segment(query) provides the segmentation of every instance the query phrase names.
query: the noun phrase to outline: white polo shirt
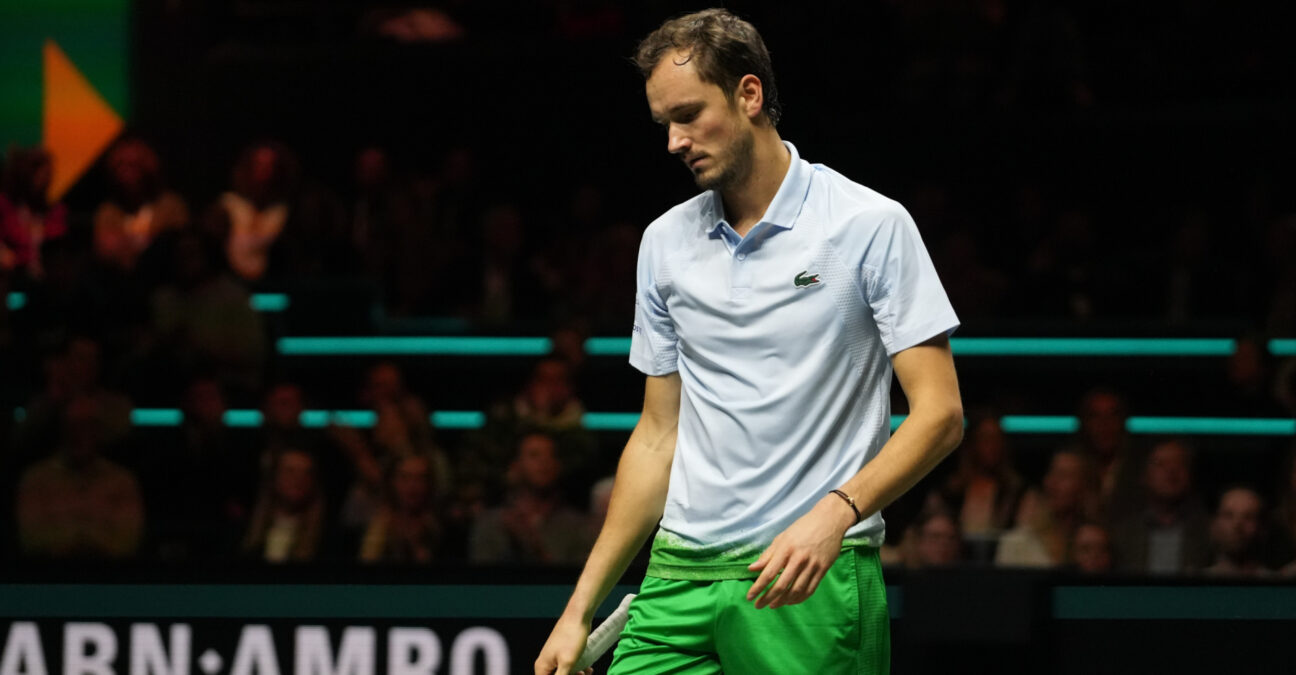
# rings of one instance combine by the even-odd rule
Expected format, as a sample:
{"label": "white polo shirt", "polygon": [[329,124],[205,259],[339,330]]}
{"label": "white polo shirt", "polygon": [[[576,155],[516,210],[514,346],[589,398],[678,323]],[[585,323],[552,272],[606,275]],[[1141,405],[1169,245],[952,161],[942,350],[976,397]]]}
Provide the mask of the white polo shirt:
{"label": "white polo shirt", "polygon": [[[875,456],[890,436],[891,355],[943,333],[952,333],[959,324],[911,216],[897,203],[825,167],[804,162],[790,143],[785,143],[792,155],[789,170],[763,218],[742,238],[725,221],[721,196],[711,190],[673,208],[648,226],[642,240],[637,271],[636,316],[630,352],[630,364],[648,375],[681,374],[682,392],[678,436],[663,519],[654,545],[648,574],[665,578],[724,579],[755,577],[745,569],[775,537]],[[880,546],[884,536],[884,520],[876,512],[846,532],[845,546]]]}

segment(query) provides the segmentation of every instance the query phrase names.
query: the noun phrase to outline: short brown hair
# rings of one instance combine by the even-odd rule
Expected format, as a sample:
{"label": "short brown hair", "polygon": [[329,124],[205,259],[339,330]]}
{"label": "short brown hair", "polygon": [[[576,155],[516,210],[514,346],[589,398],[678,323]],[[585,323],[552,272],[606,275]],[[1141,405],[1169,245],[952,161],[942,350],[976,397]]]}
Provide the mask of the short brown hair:
{"label": "short brown hair", "polygon": [[753,25],[724,9],[708,9],[668,20],[645,38],[638,46],[634,60],[646,81],[665,53],[673,49],[687,50],[702,81],[717,84],[731,101],[740,79],[749,74],[756,76],[763,85],[764,103],[762,111],[773,125],[777,125],[782,112],[769,54],[760,35]]}

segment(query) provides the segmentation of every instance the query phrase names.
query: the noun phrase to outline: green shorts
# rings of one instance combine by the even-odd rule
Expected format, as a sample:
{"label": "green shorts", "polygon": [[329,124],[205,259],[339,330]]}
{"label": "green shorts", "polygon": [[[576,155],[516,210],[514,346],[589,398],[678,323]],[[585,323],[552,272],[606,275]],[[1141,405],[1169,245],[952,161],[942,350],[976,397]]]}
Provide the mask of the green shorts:
{"label": "green shorts", "polygon": [[646,576],[640,592],[630,606],[630,616],[617,647],[608,675],[682,674],[777,675],[883,675],[889,672],[890,648],[888,607],[879,558],[875,548],[844,549],[811,597],[801,604],[758,610],[745,598],[753,579],[709,581],[672,580]]}

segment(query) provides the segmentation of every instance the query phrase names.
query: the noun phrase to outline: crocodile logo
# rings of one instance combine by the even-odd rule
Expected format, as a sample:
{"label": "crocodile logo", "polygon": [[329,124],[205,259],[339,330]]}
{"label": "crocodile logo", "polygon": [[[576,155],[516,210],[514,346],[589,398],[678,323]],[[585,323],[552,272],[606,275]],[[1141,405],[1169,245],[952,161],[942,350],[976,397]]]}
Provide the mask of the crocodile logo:
{"label": "crocodile logo", "polygon": [[818,274],[807,274],[807,271],[803,271],[794,277],[794,284],[797,289],[819,284],[821,283],[821,281]]}

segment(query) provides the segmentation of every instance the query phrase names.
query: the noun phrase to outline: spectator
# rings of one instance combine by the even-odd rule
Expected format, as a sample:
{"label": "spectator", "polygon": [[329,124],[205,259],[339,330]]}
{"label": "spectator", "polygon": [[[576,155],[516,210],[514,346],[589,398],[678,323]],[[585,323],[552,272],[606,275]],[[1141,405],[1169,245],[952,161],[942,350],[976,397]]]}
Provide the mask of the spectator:
{"label": "spectator", "polygon": [[521,319],[536,319],[548,316],[550,306],[561,280],[540,258],[529,255],[525,245],[525,222],[519,208],[511,204],[499,204],[488,209],[482,218],[481,256],[469,266],[456,271],[452,275],[475,286],[476,302],[471,314],[484,324],[497,326]]}
{"label": "spectator", "polygon": [[93,396],[75,395],[67,402],[62,414],[62,439],[52,456],[33,465],[25,471],[19,484],[16,509],[20,549],[27,556],[58,558],[129,558],[137,553],[144,527],[144,512],[137,480],[131,472],[101,456],[102,429],[100,404]]}
{"label": "spectator", "polygon": [[983,413],[974,417],[969,425],[970,429],[960,450],[958,469],[932,497],[955,515],[965,539],[979,541],[996,539],[1002,532],[1010,527],[1025,489],[1025,483],[1013,467],[1006,438],[996,416]]}
{"label": "spectator", "polygon": [[222,194],[207,216],[206,227],[222,241],[229,267],[236,276],[244,281],[255,282],[265,277],[271,266],[276,244],[284,233],[290,214],[290,202],[297,188],[299,167],[295,156],[283,145],[271,142],[253,144],[243,150],[233,169],[231,179],[232,190]]}
{"label": "spectator", "polygon": [[1207,574],[1217,576],[1269,576],[1273,572],[1265,566],[1260,558],[1262,535],[1262,525],[1263,501],[1259,493],[1250,487],[1236,486],[1225,490],[1222,494],[1210,529],[1211,541],[1214,551],[1214,562],[1204,570]]}
{"label": "spectator", "polygon": [[469,551],[470,561],[484,563],[574,564],[583,560],[590,546],[585,516],[562,503],[559,482],[562,470],[554,440],[543,433],[532,433],[521,438],[514,464],[510,468],[510,481],[513,487],[504,506],[484,511],[477,520],[470,535]]}
{"label": "spectator", "polygon": [[1071,561],[1075,570],[1082,574],[1103,574],[1111,572],[1113,568],[1113,557],[1110,533],[1101,525],[1090,521],[1076,529],[1071,545]]}
{"label": "spectator", "polygon": [[39,280],[46,276],[41,254],[42,243],[64,237],[68,233],[66,208],[61,204],[51,204],[47,198],[53,175],[53,160],[48,152],[39,147],[25,148],[11,147],[0,184],[0,275],[24,274],[30,279]]}
{"label": "spectator", "polygon": [[513,413],[517,424],[553,431],[564,431],[580,428],[585,410],[582,402],[576,397],[570,374],[570,367],[562,360],[551,358],[539,362],[533,370],[530,378],[513,401]]}
{"label": "spectator", "polygon": [[486,498],[488,481],[484,477],[472,472],[458,471],[452,488],[446,510],[444,546],[447,558],[464,561],[468,556],[469,541],[475,522],[487,508]]}
{"label": "spectator", "polygon": [[913,537],[914,543],[907,556],[907,568],[918,569],[953,566],[962,560],[961,539],[958,525],[953,516],[947,512],[936,510],[930,510],[920,515],[912,527],[909,536]]}
{"label": "spectator", "polygon": [[362,148],[356,155],[353,171],[353,189],[348,211],[350,220],[348,235],[340,248],[345,252],[346,258],[331,263],[327,269],[362,274],[370,278],[385,280],[384,288],[394,286],[393,262],[398,253],[395,247],[403,222],[411,217],[412,197],[399,187],[393,177],[389,154],[381,147],[372,145]]}
{"label": "spectator", "polygon": [[1088,458],[1096,474],[1103,513],[1109,520],[1117,520],[1137,510],[1143,503],[1143,492],[1140,479],[1142,459],[1126,429],[1128,414],[1124,397],[1110,389],[1098,388],[1084,394],[1078,414],[1080,426],[1077,437],[1063,448],[1069,451],[1081,453]]}
{"label": "spectator", "polygon": [[[186,383],[197,372],[218,372],[223,387],[236,393],[249,393],[258,389],[267,348],[262,319],[251,307],[249,293],[222,270],[217,251],[209,238],[197,232],[188,231],[178,234],[173,253],[173,281],[157,290],[152,296],[153,336],[156,360],[152,368],[181,378]],[[167,387],[173,391],[179,388],[172,381]]]}
{"label": "spectator", "polygon": [[1095,493],[1090,462],[1086,456],[1072,450],[1061,450],[1054,453],[1047,472],[1043,479],[1042,491],[1028,491],[1017,516],[1015,528],[1001,537],[994,562],[1001,566],[1046,567],[1058,566],[1068,559],[1067,549],[1078,526],[1087,519],[1092,517],[1095,510]]}
{"label": "spectator", "polygon": [[1265,342],[1260,336],[1250,335],[1238,338],[1236,350],[1226,358],[1224,382],[1212,390],[1212,407],[1217,413],[1250,417],[1272,417],[1282,415],[1284,411],[1276,394],[1273,370],[1267,358]]}
{"label": "spectator", "polygon": [[158,155],[148,144],[138,139],[127,139],[117,143],[108,153],[105,161],[108,175],[109,198],[99,205],[94,215],[94,253],[99,262],[110,269],[126,273],[133,271],[139,258],[160,233],[187,225],[189,218],[188,207],[180,195],[166,189]]}
{"label": "spectator", "polygon": [[222,242],[229,267],[236,277],[251,285],[264,280],[318,276],[327,253],[339,245],[345,221],[340,203],[322,189],[301,186],[298,159],[285,145],[275,142],[258,142],[244,149],[232,170],[231,190],[223,194],[209,210],[204,220],[204,228]]}
{"label": "spectator", "polygon": [[1135,573],[1170,574],[1184,573],[1204,567],[1210,561],[1209,526],[1207,514],[1193,490],[1193,451],[1184,440],[1175,439],[1162,442],[1153,447],[1146,462],[1145,481],[1147,496],[1145,510],[1117,521],[1112,530],[1112,545],[1121,571]]}
{"label": "spectator", "polygon": [[350,461],[324,430],[303,426],[302,418],[306,410],[305,392],[297,383],[280,381],[269,386],[262,400],[262,422],[260,438],[256,446],[260,451],[259,461],[237,471],[241,488],[238,493],[249,499],[253,497],[258,476],[268,476],[279,454],[286,450],[294,449],[305,450],[317,458],[320,484],[326,503],[332,505],[341,505],[353,481]]}
{"label": "spectator", "polygon": [[401,371],[393,362],[381,362],[370,368],[360,398],[361,404],[377,413],[372,433],[365,434],[349,426],[333,425],[329,432],[350,460],[356,479],[342,508],[342,526],[349,531],[362,531],[374,517],[382,501],[384,467],[404,457],[417,454],[429,457],[433,463],[432,475],[436,494],[447,494],[450,484],[449,458],[434,443],[429,414],[424,402],[406,389]]}
{"label": "spectator", "polygon": [[325,522],[324,502],[317,481],[315,459],[309,454],[299,450],[287,450],[280,454],[268,480],[262,483],[258,499],[242,543],[242,552],[256,559],[271,563],[315,561],[321,553]]}
{"label": "spectator", "polygon": [[76,397],[94,398],[99,419],[99,444],[106,449],[113,449],[126,437],[130,429],[130,414],[133,406],[130,398],[101,384],[101,350],[98,342],[86,336],[75,336],[67,340],[63,347],[44,361],[45,386],[25,407],[26,417],[17,430],[16,449],[27,460],[57,443],[59,438],[59,424],[67,404]]}
{"label": "spectator", "polygon": [[385,503],[370,522],[363,539],[360,551],[360,559],[365,562],[412,563],[428,563],[438,557],[442,532],[440,518],[436,510],[437,496],[434,490],[433,462],[428,456],[412,454],[403,457],[393,463],[386,485]]}

